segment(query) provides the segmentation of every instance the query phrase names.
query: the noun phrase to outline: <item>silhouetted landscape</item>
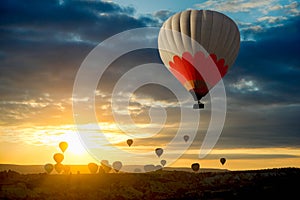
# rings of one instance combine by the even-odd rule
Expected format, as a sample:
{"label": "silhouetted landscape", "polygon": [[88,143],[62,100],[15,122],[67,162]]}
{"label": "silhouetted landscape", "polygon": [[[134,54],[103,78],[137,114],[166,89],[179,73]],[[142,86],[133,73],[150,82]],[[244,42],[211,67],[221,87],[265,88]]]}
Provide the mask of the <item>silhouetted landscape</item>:
{"label": "silhouetted landscape", "polygon": [[11,170],[7,170],[0,172],[0,184],[1,188],[0,195],[0,199],[54,199],[147,199],[291,199],[298,194],[298,181],[300,177],[300,168],[279,168],[258,170],[240,171],[213,171],[201,172],[201,170],[197,173],[182,171],[171,171],[169,167],[170,171],[162,170],[146,173],[131,173],[75,174],[48,174],[44,173],[28,174],[22,174]]}

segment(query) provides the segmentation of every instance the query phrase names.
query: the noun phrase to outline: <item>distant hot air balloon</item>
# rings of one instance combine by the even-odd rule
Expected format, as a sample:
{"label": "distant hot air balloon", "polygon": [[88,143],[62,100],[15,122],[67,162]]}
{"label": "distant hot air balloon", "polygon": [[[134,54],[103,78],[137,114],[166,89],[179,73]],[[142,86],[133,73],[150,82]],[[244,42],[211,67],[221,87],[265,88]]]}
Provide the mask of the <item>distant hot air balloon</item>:
{"label": "distant hot air balloon", "polygon": [[62,163],[58,163],[54,165],[55,170],[59,175],[64,169],[64,165],[60,164]]}
{"label": "distant hot air balloon", "polygon": [[99,172],[97,173],[101,174],[105,173],[105,171],[102,166],[99,166]]}
{"label": "distant hot air balloon", "polygon": [[189,140],[189,136],[188,135],[184,135],[184,137],[183,137],[185,142],[187,142]]}
{"label": "distant hot air balloon", "polygon": [[155,165],[151,164],[147,165],[144,166],[144,171],[147,172],[155,171]]}
{"label": "distant hot air balloon", "polygon": [[63,141],[59,143],[59,146],[62,152],[64,153],[65,151],[68,147],[68,143],[64,141]]}
{"label": "distant hot air balloon", "polygon": [[115,161],[112,165],[113,168],[116,172],[120,172],[119,171],[122,167],[122,163],[119,161]]}
{"label": "distant hot air balloon", "polygon": [[240,34],[237,26],[235,22],[227,16],[219,12],[207,10],[187,10],[182,12],[177,13],[166,20],[160,30],[158,44],[160,56],[164,64],[169,70],[193,96],[198,103],[194,105],[194,108],[204,108],[204,105],[199,101],[207,94],[211,88],[215,86],[228,71],[233,64],[239,52],[240,40]]}
{"label": "distant hot air balloon", "polygon": [[109,160],[102,160],[101,163],[101,165],[105,173],[109,173],[111,170],[111,166],[108,161]]}
{"label": "distant hot air balloon", "polygon": [[198,163],[193,163],[191,166],[192,170],[195,172],[197,172],[200,168],[200,164]]}
{"label": "distant hot air balloon", "polygon": [[224,158],[220,158],[220,161],[222,165],[224,165],[226,161],[226,159]]}
{"label": "distant hot air balloon", "polygon": [[48,163],[44,165],[44,167],[45,171],[49,174],[53,171],[54,167],[53,164]]}
{"label": "distant hot air balloon", "polygon": [[70,166],[66,165],[64,165],[64,169],[62,170],[64,170],[64,174],[70,174],[70,170],[71,170]]}
{"label": "distant hot air balloon", "polygon": [[156,171],[160,171],[164,168],[160,165],[156,165],[154,170]]}
{"label": "distant hot air balloon", "polygon": [[88,163],[88,168],[90,172],[90,173],[95,174],[97,173],[98,169],[98,165],[95,163]]}
{"label": "distant hot air balloon", "polygon": [[159,162],[163,165],[161,166],[165,166],[166,162],[166,160],[161,160],[161,162]]}
{"label": "distant hot air balloon", "polygon": [[127,143],[129,147],[133,144],[133,140],[132,139],[128,139],[127,142]]}
{"label": "distant hot air balloon", "polygon": [[159,158],[163,153],[163,149],[161,148],[156,148],[155,151],[156,154]]}
{"label": "distant hot air balloon", "polygon": [[53,157],[56,162],[57,163],[61,163],[63,161],[64,157],[64,155],[60,153],[55,153]]}
{"label": "distant hot air balloon", "polygon": [[141,173],[143,171],[139,168],[135,168],[134,171],[136,173]]}

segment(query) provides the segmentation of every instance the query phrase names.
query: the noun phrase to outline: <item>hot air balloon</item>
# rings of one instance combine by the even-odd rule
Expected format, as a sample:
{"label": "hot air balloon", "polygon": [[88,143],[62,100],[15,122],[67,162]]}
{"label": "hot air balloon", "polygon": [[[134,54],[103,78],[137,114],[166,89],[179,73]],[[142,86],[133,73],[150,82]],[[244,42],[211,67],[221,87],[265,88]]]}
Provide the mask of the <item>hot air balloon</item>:
{"label": "hot air balloon", "polygon": [[44,165],[45,172],[46,171],[49,175],[53,170],[54,168],[52,164],[48,163]]}
{"label": "hot air balloon", "polygon": [[70,174],[70,170],[71,170],[70,166],[66,165],[64,165],[64,174]]}
{"label": "hot air balloon", "polygon": [[185,142],[187,142],[189,140],[189,136],[188,135],[184,135],[184,137],[183,137]]}
{"label": "hot air balloon", "polygon": [[199,169],[200,168],[200,164],[198,163],[193,163],[191,166],[192,170],[195,172],[197,172]]}
{"label": "hot air balloon", "polygon": [[220,161],[222,165],[224,165],[226,161],[226,159],[224,158],[220,158]]}
{"label": "hot air balloon", "polygon": [[129,147],[133,144],[133,140],[132,139],[128,139],[127,142],[127,143]]}
{"label": "hot air balloon", "polygon": [[163,167],[160,165],[156,165],[154,170],[157,171],[162,171]]}
{"label": "hot air balloon", "polygon": [[193,96],[195,101],[199,101],[194,106],[195,109],[204,108],[204,105],[200,101],[209,91],[213,87],[219,82],[233,64],[238,54],[240,43],[240,34],[237,26],[234,21],[224,14],[215,11],[205,10],[188,10],[175,14],[166,20],[160,30],[158,41],[159,52],[162,61],[169,70]]}
{"label": "hot air balloon", "polygon": [[165,166],[166,162],[166,160],[161,160],[161,162],[159,162],[163,165],[161,166]]}
{"label": "hot air balloon", "polygon": [[68,147],[68,143],[63,141],[59,143],[59,147],[64,154],[65,151]]}
{"label": "hot air balloon", "polygon": [[119,171],[122,167],[122,163],[119,161],[115,161],[112,165],[113,168],[116,172],[120,172]]}
{"label": "hot air balloon", "polygon": [[90,172],[90,173],[94,174],[97,173],[98,169],[98,165],[95,163],[88,163],[88,168]]}
{"label": "hot air balloon", "polygon": [[102,160],[101,163],[101,165],[105,173],[109,173],[111,171],[111,167],[108,161],[109,160]]}
{"label": "hot air balloon", "polygon": [[134,171],[136,173],[141,173],[143,171],[139,168],[135,168]]}
{"label": "hot air balloon", "polygon": [[99,166],[99,172],[97,173],[102,174],[106,173],[105,172],[105,171],[102,166]]}
{"label": "hot air balloon", "polygon": [[63,161],[64,157],[64,155],[60,153],[55,153],[53,157],[54,159],[57,163],[61,163]]}
{"label": "hot air balloon", "polygon": [[146,172],[150,172],[155,170],[155,165],[151,164],[147,165],[145,165],[144,168],[145,173]]}
{"label": "hot air balloon", "polygon": [[159,158],[163,153],[163,149],[161,148],[156,148],[155,151],[156,154]]}
{"label": "hot air balloon", "polygon": [[54,165],[55,170],[59,175],[64,169],[64,165],[60,164],[62,163],[58,163]]}

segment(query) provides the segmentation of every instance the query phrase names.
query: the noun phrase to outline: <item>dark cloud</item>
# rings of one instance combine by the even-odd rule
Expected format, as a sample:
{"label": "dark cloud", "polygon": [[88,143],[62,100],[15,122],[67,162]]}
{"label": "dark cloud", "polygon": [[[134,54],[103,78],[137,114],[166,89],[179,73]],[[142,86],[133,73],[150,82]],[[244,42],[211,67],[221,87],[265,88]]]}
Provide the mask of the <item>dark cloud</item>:
{"label": "dark cloud", "polygon": [[246,103],[257,104],[268,104],[281,103],[286,104],[299,102],[298,86],[300,83],[299,77],[300,73],[299,67],[300,67],[299,57],[300,47],[296,44],[300,43],[299,32],[300,34],[300,17],[289,19],[283,26],[270,28],[260,33],[256,33],[255,37],[256,41],[243,41],[241,44],[240,52],[235,64],[225,79],[227,86],[242,79],[254,81],[260,90],[254,92],[244,93],[241,95],[230,89],[228,90],[231,95],[238,95],[238,97]]}
{"label": "dark cloud", "polygon": [[[1,23],[0,32],[0,44],[1,48],[0,55],[0,84],[1,100],[7,102],[15,101],[14,104],[1,103],[1,110],[4,116],[3,121],[12,121],[18,117],[22,111],[26,111],[28,105],[22,104],[22,102],[30,100],[35,101],[45,93],[49,93],[51,100],[60,102],[71,97],[73,84],[78,69],[81,63],[90,51],[103,40],[117,33],[133,28],[142,27],[155,24],[156,21],[146,16],[142,16],[139,18],[134,17],[135,10],[131,7],[123,7],[112,2],[92,1],[17,1],[13,0],[11,1],[2,1],[0,8]],[[19,112],[10,112],[15,109]],[[56,108],[58,106],[48,105]],[[61,114],[58,109],[57,114]]]}

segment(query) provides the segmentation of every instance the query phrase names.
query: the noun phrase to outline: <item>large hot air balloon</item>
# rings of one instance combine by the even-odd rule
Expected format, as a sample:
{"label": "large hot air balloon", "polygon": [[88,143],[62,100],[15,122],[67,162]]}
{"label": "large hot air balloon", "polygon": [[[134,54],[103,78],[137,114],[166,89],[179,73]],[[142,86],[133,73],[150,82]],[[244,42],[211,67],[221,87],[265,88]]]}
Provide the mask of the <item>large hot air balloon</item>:
{"label": "large hot air balloon", "polygon": [[54,168],[52,164],[48,163],[44,165],[45,172],[46,171],[49,175],[53,170]]}
{"label": "large hot air balloon", "polygon": [[200,101],[209,91],[213,87],[219,82],[233,64],[238,54],[240,43],[240,34],[237,26],[234,21],[225,15],[216,11],[204,10],[188,10],[175,14],[166,20],[160,30],[158,42],[160,56],[164,64],[169,70],[193,96],[198,103],[194,105],[194,108],[204,108],[204,106]]}
{"label": "large hot air balloon", "polygon": [[55,153],[53,157],[54,159],[57,163],[61,163],[63,161],[64,157],[64,155],[60,153]]}
{"label": "large hot air balloon", "polygon": [[127,142],[127,143],[129,147],[133,144],[133,140],[132,139],[128,139]]}
{"label": "large hot air balloon", "polygon": [[59,175],[64,169],[64,165],[60,163],[58,163],[54,165],[55,170]]}
{"label": "large hot air balloon", "polygon": [[156,154],[159,158],[163,153],[163,149],[161,148],[156,148],[155,151]]}
{"label": "large hot air balloon", "polygon": [[88,163],[88,168],[90,172],[90,173],[95,174],[97,173],[98,169],[98,165],[95,163]]}
{"label": "large hot air balloon", "polygon": [[200,164],[198,163],[193,163],[191,166],[192,170],[195,172],[197,172],[200,168]]}
{"label": "large hot air balloon", "polygon": [[68,147],[68,143],[64,141],[63,141],[59,143],[59,147],[64,154],[65,151]]}
{"label": "large hot air balloon", "polygon": [[120,172],[119,171],[122,167],[122,163],[119,161],[115,161],[112,165],[113,168],[116,172]]}
{"label": "large hot air balloon", "polygon": [[220,161],[222,165],[224,165],[226,161],[226,159],[224,158],[220,158]]}

